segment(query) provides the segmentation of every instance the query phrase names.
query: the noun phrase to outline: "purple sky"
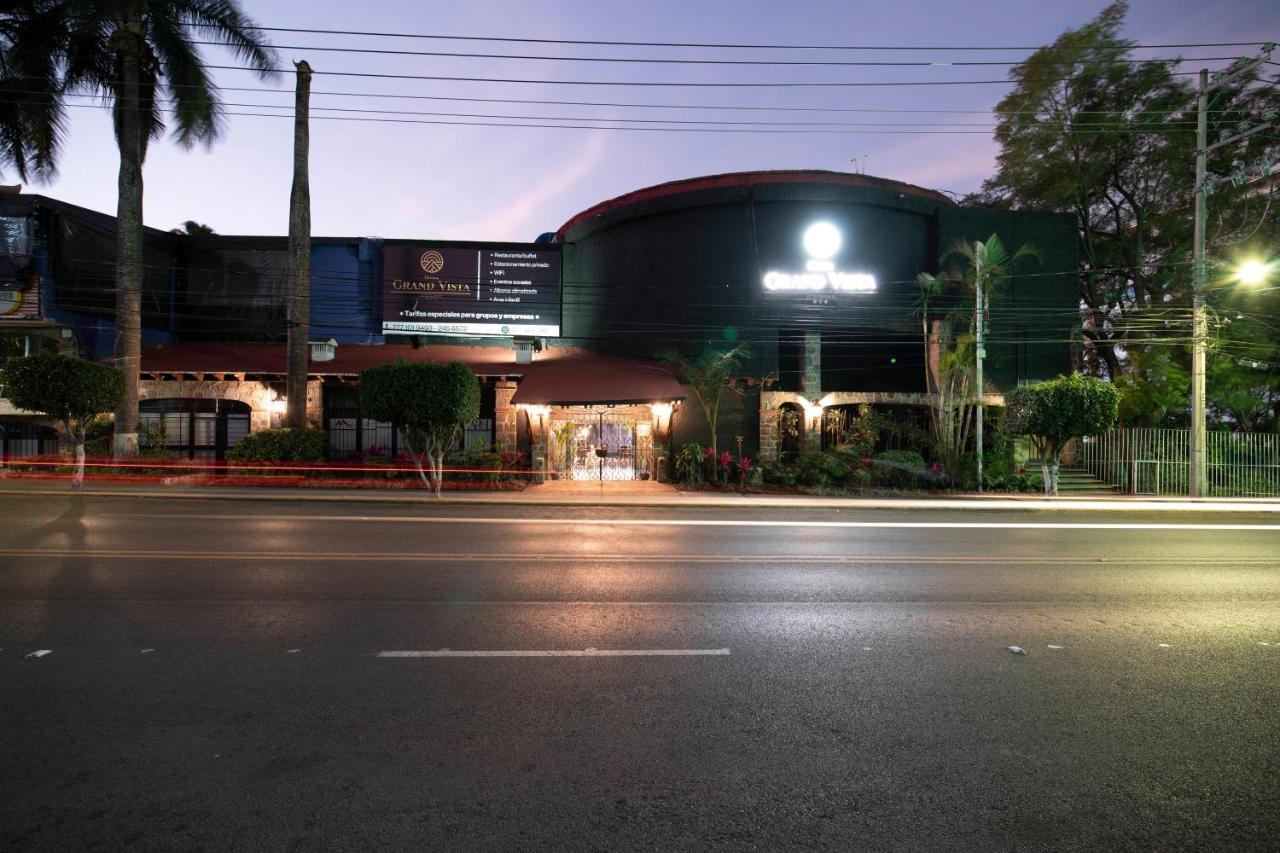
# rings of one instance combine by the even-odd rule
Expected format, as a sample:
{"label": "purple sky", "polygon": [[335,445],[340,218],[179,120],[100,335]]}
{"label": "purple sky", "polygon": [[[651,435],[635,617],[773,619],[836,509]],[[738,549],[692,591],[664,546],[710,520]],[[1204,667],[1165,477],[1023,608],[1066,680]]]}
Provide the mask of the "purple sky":
{"label": "purple sky", "polygon": [[[527,241],[601,200],[662,181],[728,171],[795,168],[853,170],[851,159],[868,157],[868,173],[961,193],[974,189],[992,170],[994,147],[987,132],[990,115],[917,116],[766,113],[470,103],[314,96],[311,106],[554,116],[804,121],[946,121],[982,123],[977,134],[694,134],[312,121],[311,180],[313,234]],[[907,0],[874,4],[804,0],[770,3],[735,0],[651,0],[640,2],[494,0],[478,3],[312,1],[302,15],[296,2],[260,0],[243,4],[259,25],[444,34],[694,42],[1001,45],[1041,44],[1093,17],[1106,3]],[[194,218],[225,234],[285,234],[291,175],[292,125],[286,118],[229,116],[224,138],[210,150],[185,151],[168,139],[153,146],[145,167],[147,224],[165,229]],[[314,91],[672,104],[988,110],[1009,87],[1003,85],[844,89],[692,89],[404,81],[317,76]],[[306,57],[316,70],[589,80],[740,81],[1004,79],[1005,67],[845,68],[700,67],[361,55],[280,49],[282,64]],[[1259,42],[1280,37],[1275,0],[1135,0],[1128,18],[1128,35],[1142,43]],[[798,59],[1011,59],[1019,53],[822,53],[625,48],[351,38],[271,33],[273,44],[559,55]],[[114,212],[117,157],[106,111],[75,108],[58,180],[30,189],[101,211]],[[226,92],[228,103],[292,105],[292,74],[265,85],[246,72],[217,71],[222,86],[275,86],[279,92]],[[236,64],[221,49],[207,49],[211,64]],[[1185,56],[1225,55],[1222,48],[1182,51]]]}

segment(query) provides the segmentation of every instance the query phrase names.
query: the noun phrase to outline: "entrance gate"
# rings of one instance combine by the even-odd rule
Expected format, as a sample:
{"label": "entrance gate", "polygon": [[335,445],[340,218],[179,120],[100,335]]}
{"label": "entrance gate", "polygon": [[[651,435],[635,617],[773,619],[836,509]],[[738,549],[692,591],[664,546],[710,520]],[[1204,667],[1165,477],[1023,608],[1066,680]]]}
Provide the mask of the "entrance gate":
{"label": "entrance gate", "polygon": [[604,480],[613,481],[638,479],[648,468],[649,436],[640,434],[636,420],[620,415],[603,412],[593,412],[579,415],[575,422],[577,426],[572,441],[572,460],[569,473],[572,480]]}

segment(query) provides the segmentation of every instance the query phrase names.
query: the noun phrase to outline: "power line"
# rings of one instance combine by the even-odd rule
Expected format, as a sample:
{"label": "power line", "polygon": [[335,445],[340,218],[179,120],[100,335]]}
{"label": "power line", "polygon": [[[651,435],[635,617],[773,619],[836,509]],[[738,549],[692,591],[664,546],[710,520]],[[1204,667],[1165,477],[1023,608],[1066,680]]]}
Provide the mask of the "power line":
{"label": "power line", "polygon": [[[709,119],[696,120],[668,118],[645,119],[620,117],[522,115],[406,110],[312,106],[311,110],[346,113],[467,118],[524,120],[531,121],[573,121],[614,122],[646,124],[823,127],[973,127],[994,130],[994,122],[861,122],[741,121]],[[1132,132],[1172,130],[1181,127],[1194,128],[1193,121],[1149,121],[1141,122],[1075,122],[1071,128],[1107,130],[1114,129]],[[282,117],[292,116],[292,105],[278,104],[223,102],[223,107],[288,110]],[[98,98],[94,95],[69,93],[71,97]],[[38,103],[30,100],[10,99],[8,103]],[[79,108],[102,106],[95,104],[67,104]],[[143,106],[140,111],[149,111]]]}
{"label": "power line", "polygon": [[[788,81],[750,82],[632,81],[566,80],[436,75],[421,75],[341,71],[316,71],[314,75],[384,79],[419,80],[515,84],[552,85],[681,88],[830,88],[986,85],[1014,85],[1018,82],[1010,79],[988,80],[894,81]],[[261,69],[246,66],[204,65],[206,69],[241,71],[250,71],[256,74],[263,73]],[[285,74],[292,69],[272,68],[267,72]],[[1176,76],[1193,76],[1199,72],[1169,72]]]}
{"label": "power line", "polygon": [[[312,90],[311,95],[316,96],[369,98],[536,105],[605,107],[610,108],[726,111],[740,111],[895,114],[959,114],[992,115],[992,109],[867,108],[733,105],[717,104],[683,104],[637,103],[551,99],[493,98],[369,92],[343,92]],[[278,94],[294,97],[293,89],[258,87],[234,87],[220,86],[219,91],[229,91]],[[1115,110],[1078,110],[1072,115],[1117,115]],[[1010,113],[1021,115],[1039,115],[1044,111],[1029,110]],[[1209,114],[1235,112],[1235,109],[1210,109]],[[184,84],[171,84],[169,88],[183,88]]]}
{"label": "power line", "polygon": [[[706,59],[643,57],[616,57],[481,53],[453,51],[424,51],[308,45],[272,45],[277,50],[329,52],[377,55],[496,60],[601,63],[731,66],[832,67],[893,67],[1008,66],[1018,64],[1016,60],[967,60],[943,61],[916,59],[902,60],[785,60],[759,59]],[[1124,58],[1089,60],[1073,60],[1078,64],[1108,63],[1113,61],[1134,64],[1154,62],[1175,64],[1189,62],[1234,61],[1239,56],[1203,56],[1183,58],[1178,57]],[[222,42],[196,41],[194,45],[226,47]]]}
{"label": "power line", "polygon": [[[561,39],[529,37],[512,37],[380,32],[310,28],[247,26],[250,30],[269,32],[428,40],[472,41],[532,44],[727,49],[829,51],[1033,51],[1041,49],[1047,45],[998,46],[948,45],[883,45],[815,44],[695,42],[659,42],[607,40]],[[1264,41],[1236,42],[1141,44],[1126,45],[1127,49],[1177,49],[1219,47],[1241,47],[1262,48]]]}

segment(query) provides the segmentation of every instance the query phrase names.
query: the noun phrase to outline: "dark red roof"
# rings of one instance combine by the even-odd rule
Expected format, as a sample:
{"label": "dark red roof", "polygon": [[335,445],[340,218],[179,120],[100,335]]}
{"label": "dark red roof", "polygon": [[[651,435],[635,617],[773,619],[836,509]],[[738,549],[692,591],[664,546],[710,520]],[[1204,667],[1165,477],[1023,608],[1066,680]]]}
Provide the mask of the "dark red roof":
{"label": "dark red roof", "polygon": [[[594,353],[575,347],[555,347],[534,354],[531,364],[516,364],[514,349],[497,346],[430,345],[415,348],[410,345],[339,344],[332,361],[310,361],[308,372],[314,376],[352,376],[367,368],[395,361],[444,363],[458,361],[466,364],[477,376],[502,376],[521,377],[514,402],[540,404],[651,402],[684,399],[684,392],[673,374],[657,362]],[[142,373],[232,373],[284,375],[286,371],[286,345],[270,343],[177,343],[142,349]]]}
{"label": "dark red roof", "polygon": [[955,203],[943,193],[903,182],[860,174],[820,170],[771,170],[773,171],[738,172],[676,180],[637,190],[599,203],[570,218],[556,233],[560,240],[570,228],[590,218],[646,200],[702,190],[733,187],[748,187],[765,184],[796,183],[816,183],[873,188],[909,195],[948,205]]}
{"label": "dark red roof", "polygon": [[534,363],[519,384],[513,398],[513,402],[531,404],[642,403],[684,400],[685,392],[673,373],[658,363],[606,355],[585,353],[577,357]]}
{"label": "dark red roof", "polygon": [[[367,368],[401,359],[410,362],[463,362],[477,374],[484,376],[521,374],[529,365],[516,365],[514,349],[502,347],[430,345],[416,348],[410,345],[339,344],[332,361],[310,361],[308,370],[311,375],[354,375]],[[159,373],[188,372],[262,373],[285,374],[287,359],[285,345],[276,343],[235,343],[212,342],[164,344],[144,349],[142,353],[142,371]],[[549,360],[567,357],[583,351],[569,348],[558,348],[534,357]]]}

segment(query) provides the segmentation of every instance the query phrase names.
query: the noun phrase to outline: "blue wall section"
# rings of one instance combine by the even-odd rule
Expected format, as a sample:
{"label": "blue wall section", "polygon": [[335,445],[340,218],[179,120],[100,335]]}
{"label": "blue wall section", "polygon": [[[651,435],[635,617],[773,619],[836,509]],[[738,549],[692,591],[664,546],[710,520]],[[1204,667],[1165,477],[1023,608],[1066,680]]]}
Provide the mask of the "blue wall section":
{"label": "blue wall section", "polygon": [[381,294],[379,285],[381,276],[381,240],[366,238],[357,241],[313,243],[311,251],[311,272],[310,339],[315,340],[335,339],[340,343],[382,343],[381,326]]}

